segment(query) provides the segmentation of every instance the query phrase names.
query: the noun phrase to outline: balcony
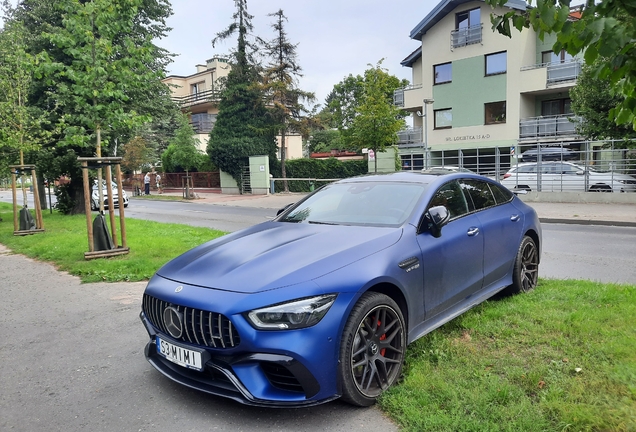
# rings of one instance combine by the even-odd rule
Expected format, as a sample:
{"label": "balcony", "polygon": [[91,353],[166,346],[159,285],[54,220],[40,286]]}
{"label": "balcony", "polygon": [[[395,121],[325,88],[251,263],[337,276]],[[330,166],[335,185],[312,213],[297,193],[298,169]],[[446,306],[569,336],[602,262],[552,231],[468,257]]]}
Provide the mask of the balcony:
{"label": "balcony", "polygon": [[406,129],[398,132],[398,145],[402,145],[418,143],[419,144],[423,143],[423,128],[409,128],[411,129]]}
{"label": "balcony", "polygon": [[572,61],[561,63],[551,63],[547,64],[547,86],[554,85],[570,81],[576,81],[581,72],[581,62],[577,60],[572,60]]}
{"label": "balcony", "polygon": [[196,134],[205,134],[210,133],[216,121],[216,115],[203,113],[201,114],[192,114],[190,123]]}
{"label": "balcony", "polygon": [[184,108],[213,101],[218,101],[220,98],[220,90],[205,90],[185,96],[177,97],[173,96],[172,99],[174,101],[178,104],[180,108]]}
{"label": "balcony", "polygon": [[544,116],[531,118],[521,119],[519,123],[519,139],[526,139],[556,138],[566,136],[577,136],[575,125],[570,119],[577,120],[581,118],[571,115],[557,115],[555,116]]}
{"label": "balcony", "polygon": [[482,24],[465,28],[458,29],[451,31],[451,50],[455,48],[462,47],[467,45],[481,43],[482,39]]}
{"label": "balcony", "polygon": [[414,84],[394,91],[393,99],[395,107],[403,108],[408,110],[413,109],[420,109],[422,105],[422,100],[424,97],[422,88],[423,88],[422,84]]}

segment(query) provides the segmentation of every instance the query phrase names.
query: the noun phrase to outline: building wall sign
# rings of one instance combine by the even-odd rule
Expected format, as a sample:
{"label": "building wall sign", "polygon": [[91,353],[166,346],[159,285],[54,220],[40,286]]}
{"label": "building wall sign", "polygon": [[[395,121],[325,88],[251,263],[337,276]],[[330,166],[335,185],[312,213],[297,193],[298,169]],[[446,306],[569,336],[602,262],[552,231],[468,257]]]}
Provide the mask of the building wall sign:
{"label": "building wall sign", "polygon": [[447,142],[470,141],[483,140],[491,139],[491,135],[489,134],[476,134],[474,135],[466,135],[450,137],[446,137],[445,140]]}

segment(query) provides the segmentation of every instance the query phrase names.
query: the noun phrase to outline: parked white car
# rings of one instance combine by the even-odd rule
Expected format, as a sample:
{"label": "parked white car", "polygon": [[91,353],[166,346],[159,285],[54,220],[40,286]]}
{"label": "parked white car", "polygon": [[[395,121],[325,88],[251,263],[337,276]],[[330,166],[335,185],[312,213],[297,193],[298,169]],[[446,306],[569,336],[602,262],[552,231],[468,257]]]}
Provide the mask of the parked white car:
{"label": "parked white car", "polygon": [[[540,164],[533,162],[531,163],[521,163],[511,168],[503,177],[501,184],[511,190],[542,191],[551,192],[566,191],[615,192],[636,192],[636,178],[629,175],[612,172],[602,172],[580,166],[570,162],[544,162]],[[541,187],[539,188],[539,177]]]}
{"label": "parked white car", "polygon": [[[93,184],[92,190],[91,201],[91,210],[98,210],[100,206],[99,205],[99,193],[97,184],[99,183],[95,180]],[[115,208],[119,207],[119,195],[117,185],[116,183],[111,181],[111,185],[114,204]],[[106,180],[102,180],[102,193],[104,204],[104,208],[108,208],[108,193],[106,185]],[[124,204],[124,207],[128,207],[129,200],[125,191],[122,189],[122,200]]]}

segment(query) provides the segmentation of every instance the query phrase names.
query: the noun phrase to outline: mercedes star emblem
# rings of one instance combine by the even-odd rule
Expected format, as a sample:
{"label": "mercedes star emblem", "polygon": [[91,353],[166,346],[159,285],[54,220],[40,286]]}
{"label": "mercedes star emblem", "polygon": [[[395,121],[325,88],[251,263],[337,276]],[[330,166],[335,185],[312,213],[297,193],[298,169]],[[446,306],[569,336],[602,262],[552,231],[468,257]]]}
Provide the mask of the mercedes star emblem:
{"label": "mercedes star emblem", "polygon": [[170,306],[164,310],[163,315],[164,323],[169,334],[176,339],[182,338],[183,330],[183,325],[182,316],[180,312],[174,307]]}

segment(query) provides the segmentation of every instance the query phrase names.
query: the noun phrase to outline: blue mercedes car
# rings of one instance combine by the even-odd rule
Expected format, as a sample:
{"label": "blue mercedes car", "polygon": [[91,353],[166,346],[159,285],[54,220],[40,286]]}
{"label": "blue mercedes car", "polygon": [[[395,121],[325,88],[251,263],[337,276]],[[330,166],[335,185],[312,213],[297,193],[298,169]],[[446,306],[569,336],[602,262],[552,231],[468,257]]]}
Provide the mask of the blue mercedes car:
{"label": "blue mercedes car", "polygon": [[509,293],[527,292],[536,286],[542,241],[541,227],[535,211],[494,180],[466,172],[430,174],[404,172],[352,178],[329,184],[281,211],[275,219],[209,242],[183,254],[162,267],[149,281],[143,297],[141,317],[150,337],[144,353],[148,361],[165,376],[186,386],[251,405],[278,407],[315,405],[339,398],[358,406],[371,406],[382,393],[399,380],[408,344],[503,290]]}

